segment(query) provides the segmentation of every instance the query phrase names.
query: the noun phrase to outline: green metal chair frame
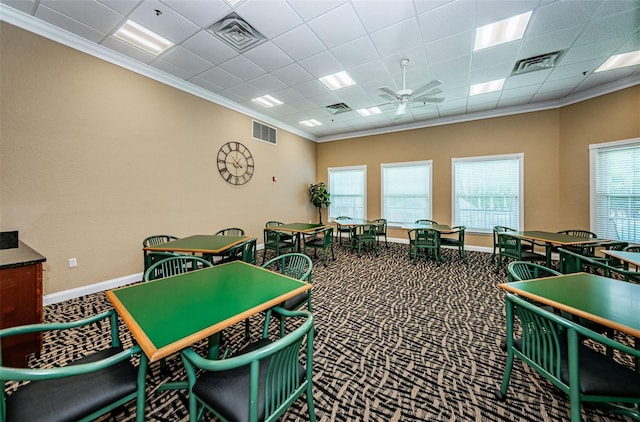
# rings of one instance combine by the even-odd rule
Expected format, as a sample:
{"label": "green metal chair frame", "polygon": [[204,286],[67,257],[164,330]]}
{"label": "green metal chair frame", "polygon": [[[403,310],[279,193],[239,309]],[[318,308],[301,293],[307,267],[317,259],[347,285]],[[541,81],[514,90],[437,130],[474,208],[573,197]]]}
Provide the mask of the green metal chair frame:
{"label": "green metal chair frame", "polygon": [[387,228],[388,224],[386,219],[382,218],[374,220],[372,222],[376,227],[375,226],[377,240],[379,244],[380,237],[384,236],[385,245],[388,249],[387,230]]}
{"label": "green metal chair frame", "polygon": [[255,265],[257,264],[257,238],[251,238],[251,239],[233,246],[228,250],[226,255],[219,261],[215,261],[214,265],[239,260]]}
{"label": "green metal chair frame", "polygon": [[640,245],[631,245],[629,246],[628,246],[623,249],[624,251],[633,252],[640,252]]}
{"label": "green metal chair frame", "polygon": [[546,256],[523,248],[522,239],[512,235],[507,232],[497,232],[498,242],[498,258],[495,273],[498,273],[504,259],[511,259],[517,261],[541,261],[546,262]]}
{"label": "green metal chair frame", "polygon": [[361,257],[363,248],[373,250],[378,257],[378,245],[376,229],[376,225],[372,224],[363,224],[355,226],[352,232],[350,232],[350,247],[352,251],[357,250],[358,257]]}
{"label": "green metal chair frame", "polygon": [[[608,265],[614,267],[622,268],[628,270],[628,263],[624,262],[617,258],[609,255],[605,255],[604,257],[591,257],[595,260],[602,261]],[[623,251],[629,244],[625,241],[617,241],[613,242],[606,242],[601,245],[604,250],[619,251]]]}
{"label": "green metal chair frame", "polygon": [[231,228],[227,228],[219,230],[214,234],[216,235],[231,236],[245,236],[245,232],[242,228],[232,227]]}
{"label": "green metal chair frame", "polygon": [[266,260],[266,255],[268,250],[274,250],[276,257],[288,251],[295,252],[296,246],[295,240],[291,241],[291,235],[281,232],[276,229],[271,229],[265,228],[264,231],[263,257],[262,262],[264,264]]}
{"label": "green metal chair frame", "polygon": [[[595,246],[593,245],[586,246],[576,245],[574,246],[570,245],[566,245],[562,248],[587,256],[595,257]],[[557,233],[569,235],[578,237],[585,238],[597,239],[597,235],[591,231],[579,229],[570,229],[566,230],[558,231]],[[557,246],[551,249],[553,252],[557,252]]]}
{"label": "green metal chair frame", "polygon": [[332,259],[335,260],[334,248],[333,229],[332,227],[328,227],[321,230],[308,237],[305,237],[303,243],[303,253],[307,255],[307,248],[310,248],[314,250],[314,256],[317,256],[318,249],[322,249],[323,255],[323,265],[327,267],[327,249],[330,249]]}
{"label": "green metal chair frame", "polygon": [[[491,261],[494,262],[496,258],[498,249],[498,233],[507,232],[515,232],[518,230],[505,226],[494,226],[493,231],[493,249]],[[523,250],[533,251],[534,249],[535,242],[526,240],[522,240],[522,246]]]}
{"label": "green metal chair frame", "polygon": [[[297,239],[297,236],[294,234],[282,232],[280,237],[282,241],[294,243],[294,245]],[[272,220],[265,223],[265,227],[270,228],[275,228],[278,226],[284,225],[284,222]]]}
{"label": "green metal chair frame", "polygon": [[[41,420],[45,418],[59,420],[91,421],[132,400],[136,399],[136,421],[143,422],[145,414],[145,384],[148,361],[138,345],[124,350],[119,337],[117,313],[113,309],[78,321],[36,324],[14,327],[0,330],[0,339],[28,333],[71,330],[94,324],[101,326],[106,320],[110,327],[110,347],[80,358],[65,366],[52,368],[15,368],[3,366],[0,358],[0,383],[2,387],[0,394],[0,420],[15,422]],[[6,392],[7,382],[31,381],[20,386],[9,396]],[[140,357],[137,367],[130,361],[135,356]],[[57,340],[64,339],[64,335],[57,335]],[[76,343],[77,337],[73,336],[72,340]]]}
{"label": "green metal chair frame", "polygon": [[[308,283],[312,283],[312,279],[313,263],[310,257],[301,253],[287,253],[273,258],[262,265],[262,268],[273,270],[282,274]],[[306,304],[307,310],[312,313],[312,289],[308,290],[293,297],[280,304],[279,307],[289,310],[295,310],[300,308]],[[267,310],[265,317],[265,322],[264,326],[263,337],[267,338],[269,324],[271,316],[271,310]],[[279,323],[280,335],[282,336],[285,330],[284,323],[284,319],[279,318]]]}
{"label": "green metal chair frame", "polygon": [[[316,420],[313,399],[312,385],[313,357],[313,317],[311,313],[303,311],[292,312],[279,308],[274,308],[274,312],[284,318],[302,322],[291,332],[274,341],[262,339],[249,345],[235,355],[221,360],[206,359],[190,348],[182,351],[181,355],[187,374],[189,389],[189,421],[200,421],[206,409],[222,421],[239,420],[252,422],[263,421],[271,422],[279,419],[296,400],[306,394],[309,418],[312,422]],[[299,361],[302,354],[303,362]]]}
{"label": "green metal chair frame", "polygon": [[[338,226],[337,231],[339,239],[339,244],[342,245],[342,235],[344,232],[347,236],[347,241],[350,242],[351,236],[352,233],[354,229],[351,227],[345,227]],[[351,220],[351,217],[347,216],[339,216],[334,218],[334,220]]]}
{"label": "green metal chair frame", "polygon": [[[144,247],[155,246],[160,244],[169,242],[170,241],[179,239],[178,237],[170,235],[153,235],[144,239],[142,243]],[[153,263],[149,257],[150,254],[156,252],[146,251],[143,250],[144,268],[145,272],[152,263]]]}
{"label": "green metal chair frame", "polygon": [[452,226],[452,232],[445,234],[458,234],[454,237],[441,236],[440,239],[441,246],[449,246],[457,248],[460,256],[464,262],[467,262],[465,249],[464,247],[466,226]]}
{"label": "green metal chair frame", "polygon": [[415,224],[435,225],[439,225],[438,224],[436,221],[428,219],[420,219],[415,221]]}
{"label": "green metal chair frame", "polygon": [[145,272],[143,276],[143,281],[149,281],[157,279],[164,278],[204,268],[211,267],[212,263],[205,259],[191,255],[180,255],[176,256],[172,256],[152,264]]}
{"label": "green metal chair frame", "polygon": [[509,263],[507,269],[509,281],[520,281],[546,277],[557,276],[562,275],[562,273],[553,269],[547,267],[533,262],[519,261],[514,261]]}
{"label": "green metal chair frame", "polygon": [[[515,356],[521,360],[569,396],[571,422],[581,421],[581,403],[592,402],[608,405],[612,410],[640,420],[638,408],[640,404],[640,374],[592,348],[584,344],[583,339],[589,339],[634,358],[640,360],[640,351],[597,333],[558,315],[547,311],[511,293],[506,293],[507,348],[507,358],[500,390],[495,393],[498,400],[505,400]],[[634,403],[634,407],[617,406],[609,403]],[[522,338],[516,339],[515,332],[522,332]],[[516,319],[519,321],[520,329],[515,329]]]}
{"label": "green metal chair frame", "polygon": [[426,260],[431,256],[435,262],[441,261],[441,243],[440,231],[433,229],[413,229],[408,232],[410,251],[410,255],[413,260],[414,264],[416,264],[419,257],[420,257]]}
{"label": "green metal chair frame", "polygon": [[558,248],[559,258],[559,264],[560,272],[564,274],[579,272],[585,271],[600,274],[604,276],[613,278],[616,274],[626,281],[631,282],[640,283],[640,272],[629,270],[623,268],[611,266],[604,261],[591,258],[564,248]]}

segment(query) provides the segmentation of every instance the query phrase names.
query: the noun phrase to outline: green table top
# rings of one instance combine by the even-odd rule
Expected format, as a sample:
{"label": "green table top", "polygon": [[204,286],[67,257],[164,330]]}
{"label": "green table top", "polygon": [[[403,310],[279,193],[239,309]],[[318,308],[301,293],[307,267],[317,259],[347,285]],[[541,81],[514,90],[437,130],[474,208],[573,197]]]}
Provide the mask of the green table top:
{"label": "green table top", "polygon": [[435,224],[429,224],[409,223],[404,223],[401,228],[405,230],[424,229],[434,229],[440,232],[446,232],[453,231],[449,225]]}
{"label": "green table top", "polygon": [[595,244],[603,242],[603,239],[592,238],[588,238],[564,234],[565,233],[560,233],[541,231],[518,231],[516,232],[506,232],[508,234],[531,240],[539,241],[556,245]]}
{"label": "green table top", "polygon": [[168,242],[143,248],[145,251],[161,251],[182,252],[199,253],[218,254],[226,250],[235,245],[251,239],[251,236],[234,236],[212,235],[193,235]]}
{"label": "green table top", "polygon": [[640,285],[586,273],[574,273],[560,276],[500,284],[499,287],[516,294],[593,321],[614,329],[640,338]]}
{"label": "green table top", "polygon": [[286,224],[270,227],[271,229],[278,230],[286,231],[295,233],[298,232],[310,232],[315,231],[321,228],[328,227],[328,226],[324,224],[306,223],[288,223]]}
{"label": "green table top", "polygon": [[640,266],[640,252],[623,251],[607,250],[603,250],[602,252],[607,255],[609,255],[636,266]]}
{"label": "green table top", "polygon": [[249,317],[279,304],[285,300],[311,288],[310,284],[240,261],[237,261],[179,275],[109,291],[107,296],[152,363]]}

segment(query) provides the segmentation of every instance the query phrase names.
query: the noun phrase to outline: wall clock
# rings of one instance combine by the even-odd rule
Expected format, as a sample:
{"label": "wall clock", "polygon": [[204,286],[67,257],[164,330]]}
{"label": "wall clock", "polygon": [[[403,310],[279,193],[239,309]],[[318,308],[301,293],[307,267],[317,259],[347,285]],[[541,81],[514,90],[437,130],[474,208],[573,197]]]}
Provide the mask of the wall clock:
{"label": "wall clock", "polygon": [[219,149],[217,157],[217,167],[220,174],[225,181],[234,185],[242,185],[248,182],[253,177],[255,162],[248,148],[239,142],[232,141],[226,143]]}

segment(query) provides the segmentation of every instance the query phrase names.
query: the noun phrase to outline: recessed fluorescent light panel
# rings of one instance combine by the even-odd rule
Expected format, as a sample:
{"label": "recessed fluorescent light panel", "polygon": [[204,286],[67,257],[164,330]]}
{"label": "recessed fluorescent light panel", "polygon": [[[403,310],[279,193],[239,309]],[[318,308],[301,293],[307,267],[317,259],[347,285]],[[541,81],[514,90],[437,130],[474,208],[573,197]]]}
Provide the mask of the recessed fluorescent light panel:
{"label": "recessed fluorescent light panel", "polygon": [[320,78],[318,79],[326,86],[332,90],[336,90],[348,86],[356,84],[351,78],[345,71],[342,71],[337,73]]}
{"label": "recessed fluorescent light panel", "polygon": [[501,90],[506,79],[500,79],[488,82],[471,85],[469,95],[472,96],[492,92]]}
{"label": "recessed fluorescent light panel", "polygon": [[156,56],[162,53],[170,47],[174,45],[174,43],[166,39],[131,20],[127,20],[114,35],[116,37],[134,46],[144,50]]}
{"label": "recessed fluorescent light panel", "polygon": [[612,56],[594,72],[598,72],[620,68],[629,66],[638,65],[640,64],[640,50]]}
{"label": "recessed fluorescent light panel", "polygon": [[266,95],[261,97],[255,98],[250,101],[252,101],[258,104],[267,108],[273,107],[274,106],[283,104],[283,102],[269,95]]}
{"label": "recessed fluorescent light panel", "polygon": [[382,112],[380,108],[376,106],[372,106],[374,107],[364,108],[356,110],[362,117],[366,117],[378,114],[381,114]]}
{"label": "recessed fluorescent light panel", "polygon": [[323,124],[314,119],[312,119],[308,120],[300,121],[299,123],[304,126],[308,127],[312,127],[321,125]]}
{"label": "recessed fluorescent light panel", "polygon": [[476,33],[474,51],[516,40],[522,38],[531,16],[532,10],[525,13],[500,21],[490,24],[484,26],[476,29]]}

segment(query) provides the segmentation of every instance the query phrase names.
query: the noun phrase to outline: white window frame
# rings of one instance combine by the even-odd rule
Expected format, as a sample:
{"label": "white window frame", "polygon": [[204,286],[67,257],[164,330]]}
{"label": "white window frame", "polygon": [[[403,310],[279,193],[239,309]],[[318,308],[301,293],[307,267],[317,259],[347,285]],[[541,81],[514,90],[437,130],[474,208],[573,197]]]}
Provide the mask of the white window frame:
{"label": "white window frame", "polygon": [[[598,154],[604,150],[614,150],[624,148],[636,148],[640,149],[640,138],[630,139],[589,145],[590,189],[590,230],[605,239],[627,241],[631,243],[640,243],[640,233],[636,223],[628,222],[634,226],[628,226],[627,234],[624,227],[618,227],[611,226],[599,227],[598,218],[598,184],[597,163]],[[640,192],[630,192],[628,197],[639,196]],[[632,180],[637,180],[635,181],[640,180],[640,174],[632,176]]]}
{"label": "white window frame", "polygon": [[512,154],[505,154],[486,156],[482,156],[458,158],[452,158],[451,173],[452,171],[452,205],[452,218],[453,226],[462,225],[466,225],[469,232],[483,234],[488,234],[493,232],[493,227],[497,225],[506,225],[511,227],[511,224],[500,224],[503,220],[495,219],[490,219],[489,226],[483,227],[472,227],[459,220],[459,216],[455,213],[457,209],[456,204],[458,197],[456,187],[456,163],[489,161],[504,160],[517,160],[518,164],[518,192],[518,221],[514,228],[518,230],[522,230],[524,226],[524,153],[514,153]]}
{"label": "white window frame", "polygon": [[[432,206],[433,202],[432,197],[433,187],[433,181],[432,172],[433,164],[432,160],[426,160],[422,161],[418,161],[394,163],[381,163],[380,167],[381,183],[381,209],[382,218],[386,218],[389,226],[398,227],[403,223],[412,223],[419,219],[431,219],[432,213]],[[411,221],[394,221],[390,219],[386,213],[385,202],[386,197],[385,186],[385,169],[399,167],[405,168],[410,167],[426,167],[428,175],[428,183],[426,196],[427,204],[425,211],[416,218]]]}
{"label": "white window frame", "polygon": [[[362,219],[366,219],[367,213],[367,165],[359,165],[357,166],[329,167],[327,175],[328,185],[330,196],[329,215],[328,219],[330,220],[341,215],[346,215],[353,218]],[[335,203],[333,199],[334,198],[333,187],[331,183],[331,172],[348,171],[361,170],[363,173],[363,190],[362,194],[363,200],[363,212],[362,216],[345,212],[337,213],[334,210]]]}

